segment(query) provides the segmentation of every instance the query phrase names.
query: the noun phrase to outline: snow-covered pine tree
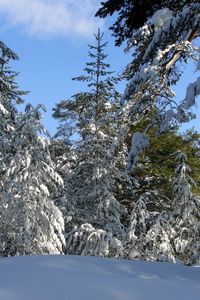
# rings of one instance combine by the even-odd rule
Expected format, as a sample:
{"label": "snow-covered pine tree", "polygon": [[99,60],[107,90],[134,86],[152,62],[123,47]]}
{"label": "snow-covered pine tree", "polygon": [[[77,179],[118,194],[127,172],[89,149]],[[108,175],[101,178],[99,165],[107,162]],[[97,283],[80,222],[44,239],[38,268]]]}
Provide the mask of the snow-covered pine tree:
{"label": "snow-covered pine tree", "polygon": [[[23,102],[23,99],[20,97],[26,93],[24,92],[19,90],[18,86],[15,81],[16,77],[18,74],[10,69],[9,64],[10,60],[17,60],[18,56],[9,48],[2,42],[0,40],[0,110],[1,114],[8,117],[9,114],[10,118],[14,123],[14,121],[16,109],[15,108],[15,104],[19,104]],[[5,122],[1,122],[1,132],[4,128],[5,129],[9,130],[9,126]]]}
{"label": "snow-covered pine tree", "polygon": [[185,154],[179,151],[177,154],[176,159],[179,163],[176,169],[176,177],[174,181],[174,186],[173,193],[174,191],[173,210],[173,219],[172,226],[174,227],[175,233],[173,240],[174,247],[177,258],[187,264],[192,264],[196,263],[200,261],[200,198],[193,194],[191,189],[195,184],[194,180],[189,176],[190,169],[187,163],[187,158]]}
{"label": "snow-covered pine tree", "polygon": [[[136,124],[150,112],[157,111],[152,121],[152,126],[157,126],[161,134],[171,126],[178,123],[187,121],[195,116],[188,111],[195,103],[195,98],[200,92],[200,88],[199,79],[188,87],[186,98],[180,103],[176,102],[173,86],[178,82],[181,77],[183,69],[181,66],[191,60],[197,62],[199,54],[199,48],[192,42],[199,36],[200,18],[199,20],[200,4],[196,1],[169,1],[165,1],[165,6],[156,11],[154,6],[154,14],[146,12],[146,16],[152,16],[148,18],[145,17],[146,20],[143,26],[136,30],[133,24],[132,35],[128,42],[127,52],[134,51],[133,61],[129,64],[125,70],[124,75],[129,81],[124,93],[122,100],[124,115],[129,118],[133,124]],[[134,152],[131,152],[131,161],[134,162]],[[122,11],[128,14],[128,10],[122,7]],[[121,21],[128,16],[122,14]],[[127,0],[127,6],[131,6],[131,4]],[[116,23],[115,26],[119,25],[122,23]],[[148,133],[146,129],[143,134]],[[130,8],[134,10],[134,5]],[[174,6],[172,2],[176,2]],[[122,33],[119,30],[118,34]]]}
{"label": "snow-covered pine tree", "polygon": [[[3,157],[7,166],[6,174],[4,176],[4,197],[1,197],[0,206],[0,242],[0,253],[4,256],[15,255],[53,253],[58,254],[63,252],[63,248],[65,241],[63,233],[64,225],[64,221],[61,213],[50,199],[50,191],[55,190],[58,184],[64,184],[61,178],[55,171],[49,153],[47,140],[43,137],[47,134],[41,123],[41,118],[40,105],[34,109],[31,105],[27,105],[24,113],[18,114],[18,121],[15,125],[15,129],[12,134],[11,149],[9,153]],[[12,150],[12,156],[9,154]]]}
{"label": "snow-covered pine tree", "polygon": [[126,181],[126,189],[130,191],[133,186],[131,179],[124,173],[126,162],[126,145],[119,142],[116,138],[119,132],[116,114],[119,104],[119,94],[115,89],[116,80],[109,69],[110,65],[105,62],[107,56],[104,52],[104,48],[108,44],[103,42],[103,34],[99,32],[95,34],[96,46],[90,46],[89,56],[92,62],[87,63],[85,69],[86,75],[75,78],[75,80],[86,82],[90,91],[77,93],[71,100],[63,101],[57,105],[54,111],[54,116],[62,121],[57,136],[63,137],[67,141],[73,138],[73,147],[70,155],[71,165],[63,166],[65,186],[62,197],[57,201],[64,212],[66,224],[67,253],[99,255],[118,256],[121,249],[121,239],[124,234],[124,227],[122,223],[122,218],[126,213],[126,209],[118,200],[117,195]]}
{"label": "snow-covered pine tree", "polygon": [[160,202],[161,207],[157,207],[157,204],[159,204],[159,194],[156,200],[155,198],[155,194],[152,195],[151,191],[144,192],[140,197],[133,202],[133,207],[130,218],[129,225],[124,242],[124,247],[125,249],[124,256],[131,259],[142,259],[146,260],[167,261],[175,261],[174,252],[171,242],[171,239],[173,236],[174,231],[170,222],[171,218],[171,214],[170,210],[167,210],[167,205],[165,206],[166,210],[162,209],[161,210],[162,206]]}
{"label": "snow-covered pine tree", "polygon": [[172,243],[175,233],[173,226],[172,218],[172,214],[170,210],[166,210],[165,212],[164,210],[159,213],[158,213],[146,235],[145,240],[145,259],[148,260],[152,260],[168,262],[174,262],[176,261],[175,252],[173,247],[173,243]]}
{"label": "snow-covered pine tree", "polygon": [[3,184],[1,180],[2,175],[6,169],[6,165],[4,159],[4,154],[10,150],[10,141],[13,130],[14,130],[17,117],[16,104],[19,104],[23,102],[22,96],[26,93],[19,90],[18,86],[15,81],[16,77],[18,74],[10,69],[9,64],[10,60],[17,60],[19,57],[2,42],[0,40],[0,120],[1,118],[0,127],[0,166],[1,164],[0,171],[0,192],[3,193]]}
{"label": "snow-covered pine tree", "polygon": [[[124,75],[129,81],[122,99],[124,117],[129,119],[132,122],[133,126],[152,112],[158,112],[151,121],[149,128],[154,127],[158,128],[159,133],[165,132],[170,127],[182,122],[188,121],[195,116],[190,112],[190,108],[196,103],[195,99],[200,93],[200,78],[190,85],[187,90],[185,99],[180,103],[176,101],[173,89],[173,85],[177,83],[181,77],[183,68],[181,67],[190,60],[197,63],[197,70],[199,70],[199,48],[192,42],[199,37],[200,20],[199,16],[200,10],[200,5],[198,0],[167,1],[121,1],[115,4],[113,0],[109,0],[101,3],[102,6],[96,14],[102,17],[118,12],[117,20],[111,28],[116,38],[116,43],[121,44],[124,40],[129,39],[126,52],[134,51],[133,60],[126,68]],[[199,250],[196,246],[195,237],[199,245],[199,238],[198,227],[199,222],[198,209],[196,211],[195,222],[193,216],[191,221],[195,227],[193,238],[193,248],[190,243],[191,239],[188,228],[189,224],[184,223],[190,221],[186,217],[189,210],[195,215],[195,206],[198,207],[199,203],[198,197],[191,196],[190,193],[186,193],[190,203],[190,209],[179,215],[177,210],[176,215],[179,221],[179,226],[182,221],[185,225],[183,229],[185,240],[181,241],[181,237],[177,237],[175,250],[172,243],[174,236],[174,228],[180,229],[173,216],[170,212],[162,212],[156,220],[155,224],[146,235],[149,240],[154,242],[149,244],[150,256],[154,259],[167,258],[167,260],[174,260],[175,252],[179,252],[178,258],[186,261],[187,259],[197,261]],[[132,149],[130,152],[130,163],[129,167],[135,166],[139,160],[139,156],[148,144],[148,127],[141,133],[136,133],[132,141]],[[191,191],[187,181],[181,188]],[[189,251],[189,243],[192,250],[196,249],[195,254]],[[132,231],[136,223],[135,219],[131,218],[133,225]],[[138,9],[138,7],[143,7],[145,11]]]}
{"label": "snow-covered pine tree", "polygon": [[147,193],[142,195],[137,199],[133,202],[133,206],[130,217],[129,225],[127,229],[126,236],[124,242],[124,257],[126,257],[132,259],[145,259],[146,255],[145,240],[146,242],[146,235],[150,227],[153,220],[154,214],[150,212],[148,208],[147,207],[149,200],[149,193]]}

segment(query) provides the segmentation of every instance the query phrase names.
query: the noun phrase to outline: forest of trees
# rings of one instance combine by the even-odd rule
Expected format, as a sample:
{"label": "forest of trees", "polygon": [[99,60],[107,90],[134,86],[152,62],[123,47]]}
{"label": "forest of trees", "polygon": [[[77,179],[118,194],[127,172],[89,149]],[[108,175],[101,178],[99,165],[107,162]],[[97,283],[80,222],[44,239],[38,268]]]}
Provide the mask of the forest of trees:
{"label": "forest of trees", "polygon": [[[186,64],[192,60],[198,73],[200,66],[200,57],[198,44],[200,32],[200,1],[187,1],[109,0],[102,2],[96,16],[104,18],[114,14],[116,20],[110,28],[118,46],[126,42],[126,52],[132,53],[132,60],[124,69],[123,73],[119,75],[111,68],[106,50],[107,43],[101,30],[94,34],[94,44],[89,46],[89,58],[82,75],[72,79],[85,84],[84,90],[78,92],[69,99],[58,102],[53,109],[53,116],[59,123],[56,134],[52,139],[42,124],[42,112],[46,110],[42,104],[35,107],[28,103],[22,113],[18,107],[24,100],[26,92],[20,90],[16,82],[18,74],[10,68],[10,61],[19,59],[17,55],[2,42],[0,42],[0,229],[0,256],[7,256],[38,254],[70,254],[176,262],[179,261],[188,265],[200,263],[200,134],[192,128],[184,133],[180,133],[180,126],[196,117],[192,111],[200,91],[200,77],[186,88],[186,97],[179,103],[173,90],[180,79]],[[118,90],[118,84],[122,81],[127,81],[125,90],[121,95]]]}

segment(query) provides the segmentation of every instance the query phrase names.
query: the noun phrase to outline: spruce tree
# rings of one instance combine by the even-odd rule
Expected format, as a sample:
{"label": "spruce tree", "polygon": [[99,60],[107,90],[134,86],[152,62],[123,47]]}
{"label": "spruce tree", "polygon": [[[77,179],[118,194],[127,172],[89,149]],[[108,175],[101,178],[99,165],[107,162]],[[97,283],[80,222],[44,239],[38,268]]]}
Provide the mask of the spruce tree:
{"label": "spruce tree", "polygon": [[[119,106],[120,95],[115,89],[116,80],[113,76],[110,70],[110,65],[105,62],[107,56],[104,52],[104,48],[108,44],[103,42],[103,34],[99,32],[95,34],[96,46],[89,46],[89,56],[91,60],[86,66],[84,70],[86,75],[75,78],[75,80],[86,82],[89,91],[76,94],[71,100],[63,101],[58,104],[54,111],[54,116],[62,121],[59,129],[57,135],[67,141],[73,138],[70,156],[71,166],[63,167],[64,172],[65,188],[62,196],[58,201],[60,206],[64,212],[66,222],[67,248],[66,253],[86,253],[100,255],[112,255],[117,256],[121,250],[120,241],[124,234],[124,226],[122,223],[122,218],[126,213],[126,209],[117,197],[117,191],[122,190],[122,186],[126,184],[127,190],[133,187],[133,183],[129,176],[124,173],[127,157],[127,146],[116,138],[119,132],[118,121],[116,112]],[[115,250],[111,250],[112,246]]]}
{"label": "spruce tree", "polygon": [[175,233],[172,220],[172,212],[169,210],[164,211],[164,210],[158,214],[149,230],[146,235],[145,240],[145,259],[148,260],[154,260],[164,262],[176,262],[176,257],[172,241],[174,237]]}
{"label": "spruce tree", "polygon": [[42,254],[46,253],[57,254],[62,253],[65,242],[63,234],[64,224],[61,212],[59,210],[50,199],[50,192],[56,189],[57,185],[62,183],[62,179],[55,171],[49,153],[47,140],[45,138],[46,132],[41,123],[41,118],[40,105],[34,109],[31,105],[27,105],[25,112],[18,114],[18,121],[15,125],[15,129],[10,142],[12,154],[8,153],[4,157],[7,167],[6,172],[3,177],[4,183],[4,197],[1,197],[0,206],[0,251],[2,256],[33,254]]}
{"label": "spruce tree", "polygon": [[199,215],[200,202],[199,197],[192,193],[191,188],[195,183],[188,173],[191,171],[187,163],[187,157],[182,151],[176,151],[176,161],[178,161],[178,165],[176,169],[176,177],[174,181],[173,194],[174,195],[172,204],[170,208],[158,214],[153,225],[150,228],[146,236],[146,259],[162,261],[180,261],[186,264],[194,264],[200,261],[200,250],[199,246],[200,242],[199,238],[200,222],[200,213]]}
{"label": "spruce tree", "polygon": [[125,247],[124,256],[130,259],[145,259],[146,257],[146,246],[145,248],[146,235],[150,227],[154,217],[154,212],[150,212],[147,206],[148,206],[149,199],[149,195],[150,194],[146,193],[137,198],[133,203],[133,206],[130,217],[129,224],[128,229],[127,227],[126,237],[124,241]]}
{"label": "spruce tree", "polygon": [[173,208],[173,226],[175,231],[174,240],[173,238],[174,247],[177,258],[187,264],[192,264],[196,263],[200,261],[200,198],[192,193],[191,189],[195,184],[194,180],[190,176],[189,174],[191,170],[187,163],[187,158],[185,154],[179,151],[177,153],[176,160],[178,161],[178,165],[176,169],[176,177],[174,181],[174,186],[173,193],[174,191]]}
{"label": "spruce tree", "polygon": [[5,165],[4,155],[10,151],[10,142],[12,134],[15,129],[15,124],[16,126],[18,116],[17,112],[16,105],[23,102],[23,96],[26,92],[21,91],[18,86],[16,82],[16,78],[18,74],[17,72],[11,70],[9,65],[10,61],[18,59],[18,56],[9,48],[2,42],[0,40],[0,120],[1,118],[0,127],[0,166],[1,164],[0,171],[0,191],[3,192],[4,186],[1,178],[6,169],[6,163]]}

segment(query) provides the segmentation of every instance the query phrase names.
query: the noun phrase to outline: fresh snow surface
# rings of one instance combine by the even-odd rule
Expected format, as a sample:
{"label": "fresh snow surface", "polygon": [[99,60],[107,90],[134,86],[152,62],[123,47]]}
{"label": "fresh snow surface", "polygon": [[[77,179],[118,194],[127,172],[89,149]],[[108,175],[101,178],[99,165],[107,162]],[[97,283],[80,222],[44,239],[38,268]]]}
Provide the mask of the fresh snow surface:
{"label": "fresh snow surface", "polygon": [[187,267],[177,264],[135,261],[107,259],[93,257],[73,256],[64,256],[29,256],[10,258],[4,258],[0,259],[0,300],[102,300],[200,300],[200,267]]}

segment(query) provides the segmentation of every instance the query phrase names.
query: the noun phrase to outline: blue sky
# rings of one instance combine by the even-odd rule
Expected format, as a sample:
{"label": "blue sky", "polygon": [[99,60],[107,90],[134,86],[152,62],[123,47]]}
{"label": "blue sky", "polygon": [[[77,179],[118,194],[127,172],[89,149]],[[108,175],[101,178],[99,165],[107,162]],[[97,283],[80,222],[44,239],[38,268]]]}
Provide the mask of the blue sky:
{"label": "blue sky", "polygon": [[[96,11],[99,6],[100,0],[0,0],[0,38],[19,55],[20,61],[14,62],[14,70],[19,71],[18,83],[22,89],[31,91],[25,101],[35,104],[42,103],[47,107],[47,112],[44,116],[44,121],[45,125],[52,135],[55,133],[58,123],[51,117],[52,109],[56,103],[63,99],[69,98],[74,94],[85,87],[72,81],[71,78],[82,74],[82,70],[88,57],[88,44],[94,42],[92,33],[97,31],[97,27],[101,27],[105,34],[105,41],[109,42],[107,49],[108,56],[108,62],[112,65],[112,69],[120,73],[130,60],[130,56],[123,54],[123,47],[119,48],[114,46],[114,41],[108,28],[112,20],[103,21],[93,17]],[[197,76],[190,65],[185,71],[182,81],[176,89],[178,98],[182,100],[185,94],[185,88],[189,82],[194,80]],[[197,120],[189,126],[194,125],[200,132],[200,127]]]}

